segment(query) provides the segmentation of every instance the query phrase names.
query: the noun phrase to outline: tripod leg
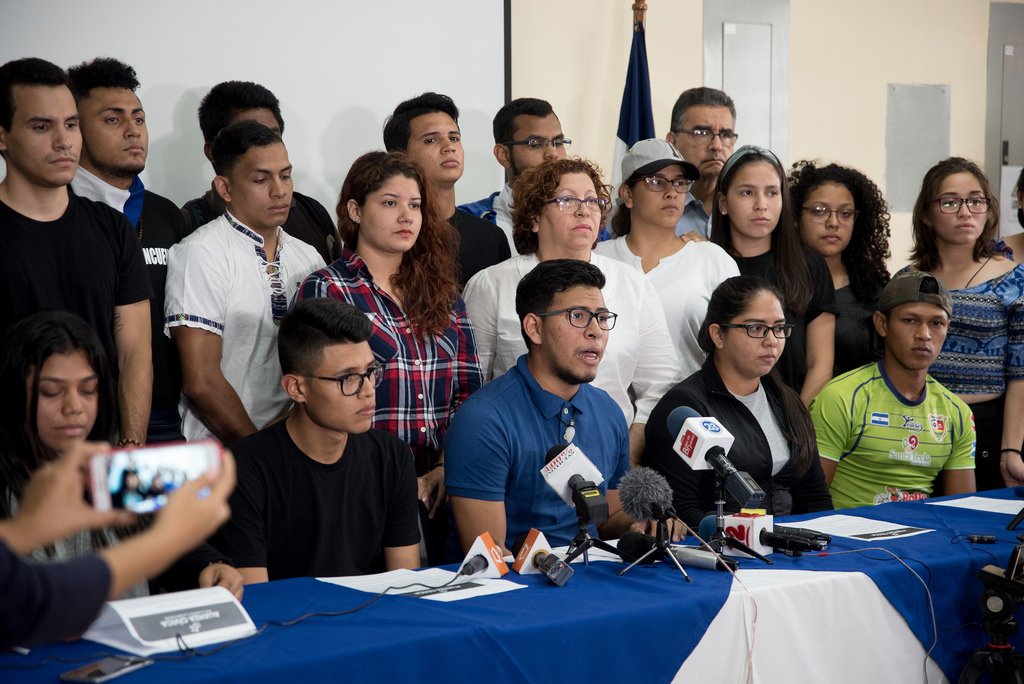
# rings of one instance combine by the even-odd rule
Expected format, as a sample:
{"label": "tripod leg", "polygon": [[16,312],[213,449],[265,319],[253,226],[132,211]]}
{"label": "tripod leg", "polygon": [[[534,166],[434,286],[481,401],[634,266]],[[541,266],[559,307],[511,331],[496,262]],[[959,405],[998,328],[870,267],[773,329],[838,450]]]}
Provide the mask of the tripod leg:
{"label": "tripod leg", "polygon": [[668,551],[662,548],[663,556],[667,556],[680,571],[688,582],[692,582],[692,579],[684,569],[675,556],[675,555]]}
{"label": "tripod leg", "polygon": [[653,547],[649,550],[639,558],[618,573],[619,577],[625,574],[625,573],[636,565],[640,563],[649,556],[657,550],[657,547]]}

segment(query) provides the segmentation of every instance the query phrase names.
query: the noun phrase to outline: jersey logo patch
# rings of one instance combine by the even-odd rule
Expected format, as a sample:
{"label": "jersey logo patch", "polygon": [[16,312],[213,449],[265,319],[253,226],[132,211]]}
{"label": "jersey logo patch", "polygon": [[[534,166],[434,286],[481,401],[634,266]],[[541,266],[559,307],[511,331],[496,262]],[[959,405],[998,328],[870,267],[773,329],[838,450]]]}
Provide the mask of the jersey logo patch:
{"label": "jersey logo patch", "polygon": [[903,421],[903,429],[909,430],[915,432],[919,432],[923,430],[923,426],[914,416],[902,415]]}
{"label": "jersey logo patch", "polygon": [[870,424],[877,426],[889,426],[889,416],[887,413],[883,413],[873,412],[870,417]]}
{"label": "jersey logo patch", "polygon": [[931,435],[936,442],[942,442],[948,430],[949,422],[949,417],[933,413],[928,415],[929,427],[929,431]]}

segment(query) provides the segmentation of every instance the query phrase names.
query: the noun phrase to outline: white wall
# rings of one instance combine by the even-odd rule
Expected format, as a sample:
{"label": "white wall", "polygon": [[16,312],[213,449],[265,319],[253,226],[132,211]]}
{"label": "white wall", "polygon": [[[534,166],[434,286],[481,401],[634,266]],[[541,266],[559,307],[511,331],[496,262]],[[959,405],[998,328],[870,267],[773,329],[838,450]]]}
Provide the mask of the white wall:
{"label": "white wall", "polygon": [[102,0],[75,3],[61,0],[6,3],[0,22],[0,63],[26,56],[40,57],[66,67],[100,56],[113,56],[135,67],[142,85],[138,92],[147,113],[150,141],[148,164],[142,178],[147,187],[181,204],[207,190],[214,173],[202,153],[203,143],[196,116],[199,101],[212,85],[225,80],[253,80],[266,86],[280,98],[285,125],[284,139],[295,167],[295,188],[320,200],[332,216],[340,186],[352,161],[366,151],[383,148],[381,132],[385,116],[402,100],[428,90],[450,94],[461,108],[467,170],[456,191],[460,201],[476,200],[498,188],[504,178],[492,155],[491,119],[503,102],[503,0],[332,0],[294,0],[284,3],[232,0],[127,3]]}

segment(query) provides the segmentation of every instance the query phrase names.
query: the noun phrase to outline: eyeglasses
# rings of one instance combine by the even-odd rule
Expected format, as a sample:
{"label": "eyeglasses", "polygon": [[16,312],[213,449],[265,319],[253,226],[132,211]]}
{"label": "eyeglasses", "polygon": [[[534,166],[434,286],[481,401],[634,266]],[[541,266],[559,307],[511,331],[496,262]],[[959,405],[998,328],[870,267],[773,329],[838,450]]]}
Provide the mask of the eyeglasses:
{"label": "eyeglasses", "polygon": [[358,394],[362,389],[365,381],[369,379],[374,389],[380,386],[383,376],[384,366],[380,364],[375,364],[370,367],[363,373],[348,373],[337,377],[321,376],[303,376],[308,378],[325,380],[339,383],[340,389],[343,396],[353,396]]}
{"label": "eyeglasses", "polygon": [[725,129],[717,132],[704,128],[691,129],[693,130],[683,129],[676,130],[675,133],[684,133],[690,135],[697,144],[705,146],[710,145],[715,136],[718,136],[724,146],[733,146],[738,138],[738,135],[732,129]]}
{"label": "eyeglasses", "polygon": [[646,185],[647,189],[653,192],[667,192],[670,186],[676,192],[680,194],[686,194],[691,186],[693,182],[685,178],[669,179],[663,176],[657,175],[644,177],[643,180]]}
{"label": "eyeglasses", "polygon": [[572,145],[572,139],[562,138],[550,139],[539,137],[532,137],[525,140],[519,141],[511,141],[502,144],[510,146],[525,146],[534,151],[537,151],[550,146],[556,150]]}
{"label": "eyeglasses", "polygon": [[539,313],[538,316],[545,317],[567,314],[570,324],[574,327],[586,329],[590,324],[595,318],[600,329],[607,331],[613,329],[617,318],[617,314],[607,311],[593,312],[584,308],[568,308],[568,309]]}
{"label": "eyeglasses", "polygon": [[598,213],[608,206],[609,202],[608,198],[597,198],[581,199],[568,196],[548,200],[545,204],[557,204],[558,208],[563,212],[577,212],[581,206],[586,205],[587,209],[592,213]]}
{"label": "eyeglasses", "polygon": [[833,213],[840,224],[848,225],[853,224],[860,212],[858,210],[843,208],[845,209],[832,210],[824,206],[816,205],[802,207],[803,211],[807,212],[815,223],[826,223]]}
{"label": "eyeglasses", "polygon": [[772,326],[756,323],[749,324],[718,324],[720,328],[744,328],[748,337],[759,339],[765,338],[770,330],[775,337],[779,339],[784,339],[790,336],[794,327],[794,324],[780,324]]}
{"label": "eyeglasses", "polygon": [[940,212],[947,214],[955,214],[959,213],[961,207],[965,203],[970,213],[978,214],[987,213],[989,201],[987,198],[956,198],[944,197],[933,201],[938,203]]}

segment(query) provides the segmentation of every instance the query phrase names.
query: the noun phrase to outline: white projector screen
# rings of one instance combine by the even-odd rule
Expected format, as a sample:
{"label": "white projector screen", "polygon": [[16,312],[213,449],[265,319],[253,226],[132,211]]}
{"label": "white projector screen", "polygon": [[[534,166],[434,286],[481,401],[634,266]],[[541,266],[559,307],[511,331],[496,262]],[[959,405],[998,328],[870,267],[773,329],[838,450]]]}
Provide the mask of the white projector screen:
{"label": "white projector screen", "polygon": [[[33,55],[66,67],[101,56],[115,57],[135,67],[141,84],[138,94],[146,111],[150,142],[147,166],[141,177],[147,187],[180,205],[206,191],[214,174],[202,151],[203,143],[196,116],[199,101],[212,85],[225,80],[251,80],[270,88],[280,100],[285,124],[284,139],[294,166],[295,189],[318,199],[333,217],[340,186],[352,161],[366,151],[383,148],[381,130],[386,116],[404,99],[431,90],[451,95],[460,108],[467,169],[457,188],[458,202],[474,201],[500,188],[504,173],[492,156],[491,120],[504,101],[504,0],[296,0],[279,4],[236,0],[184,1],[128,4],[106,0],[73,3],[63,0],[8,3],[0,27],[0,63]],[[7,172],[0,160],[0,177]]]}

